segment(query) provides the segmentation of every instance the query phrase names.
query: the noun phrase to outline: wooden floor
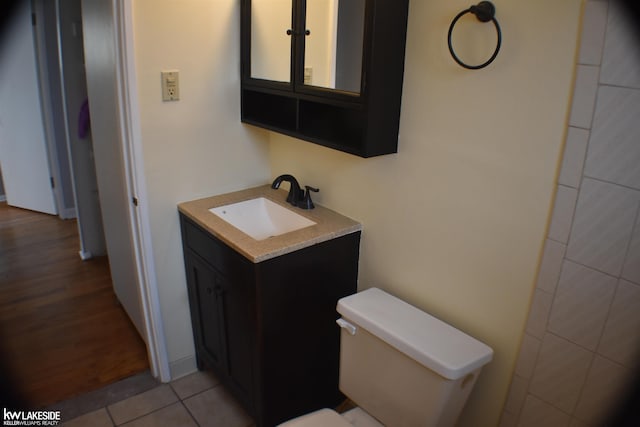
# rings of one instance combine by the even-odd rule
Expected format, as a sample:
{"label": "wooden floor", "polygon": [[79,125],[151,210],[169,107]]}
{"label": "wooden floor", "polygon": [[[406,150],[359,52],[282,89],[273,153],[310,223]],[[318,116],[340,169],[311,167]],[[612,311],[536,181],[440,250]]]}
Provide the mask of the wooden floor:
{"label": "wooden floor", "polygon": [[0,202],[0,353],[3,357],[1,369],[10,374],[14,382],[10,391],[21,392],[23,402],[31,408],[39,408],[101,387],[118,380],[148,369],[147,353],[143,342],[118,302],[113,292],[107,257],[102,257],[82,262],[79,256],[79,242],[75,220],[61,220],[56,217],[15,208]]}

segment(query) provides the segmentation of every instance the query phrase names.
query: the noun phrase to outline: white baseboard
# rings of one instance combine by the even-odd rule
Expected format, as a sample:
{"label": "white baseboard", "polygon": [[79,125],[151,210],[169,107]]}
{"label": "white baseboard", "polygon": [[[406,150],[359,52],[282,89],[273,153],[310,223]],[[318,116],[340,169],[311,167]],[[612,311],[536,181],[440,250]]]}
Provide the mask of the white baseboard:
{"label": "white baseboard", "polygon": [[59,216],[63,220],[76,218],[77,216],[75,207],[73,208],[67,208],[63,210],[60,211]]}
{"label": "white baseboard", "polygon": [[6,195],[0,195],[0,202],[6,202],[7,198],[6,199]]}
{"label": "white baseboard", "polygon": [[170,373],[172,381],[178,378],[188,375],[197,371],[197,366],[195,356],[189,356],[169,363]]}
{"label": "white baseboard", "polygon": [[92,258],[93,256],[91,252],[82,250],[80,251],[79,252],[80,258],[84,261]]}

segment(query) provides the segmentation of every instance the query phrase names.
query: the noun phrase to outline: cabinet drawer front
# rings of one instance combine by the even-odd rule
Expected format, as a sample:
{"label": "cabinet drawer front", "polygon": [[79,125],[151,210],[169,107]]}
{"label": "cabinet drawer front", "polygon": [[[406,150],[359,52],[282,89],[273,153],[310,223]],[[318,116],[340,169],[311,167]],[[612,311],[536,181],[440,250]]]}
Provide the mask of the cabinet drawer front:
{"label": "cabinet drawer front", "polygon": [[230,249],[226,247],[220,242],[209,235],[203,230],[188,220],[183,219],[183,227],[184,239],[187,246],[196,253],[208,263],[213,266],[223,274],[228,274],[228,267],[229,263],[235,261]]}

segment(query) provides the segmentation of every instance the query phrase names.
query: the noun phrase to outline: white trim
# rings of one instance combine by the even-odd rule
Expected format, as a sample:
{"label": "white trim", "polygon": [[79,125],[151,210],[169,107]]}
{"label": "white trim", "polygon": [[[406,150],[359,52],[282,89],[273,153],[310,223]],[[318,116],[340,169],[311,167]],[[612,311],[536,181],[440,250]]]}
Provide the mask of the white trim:
{"label": "white trim", "polygon": [[2,194],[4,195],[0,195],[0,202],[6,202],[7,198],[6,200],[6,195]]}
{"label": "white trim", "polygon": [[91,252],[81,250],[79,253],[80,258],[84,261],[92,258],[93,256],[91,253]]}
{"label": "white trim", "polygon": [[59,217],[62,219],[73,219],[77,217],[77,213],[75,207],[71,207],[73,208],[67,208],[60,211]]}
{"label": "white trim", "polygon": [[55,133],[53,128],[52,103],[50,94],[51,90],[48,78],[48,64],[46,56],[46,49],[45,34],[43,28],[44,21],[45,21],[42,1],[31,0],[31,13],[35,14],[36,18],[36,24],[33,28],[34,45],[35,53],[42,120],[45,143],[50,175],[57,184],[51,189],[54,199],[55,206],[57,214],[63,219],[65,219],[61,214],[65,207],[63,194],[61,184],[62,181],[58,158],[58,154],[55,142]]}
{"label": "white trim", "polygon": [[140,295],[145,327],[146,339],[152,374],[163,382],[171,381],[171,375],[161,313],[153,255],[146,187],[143,171],[142,141],[139,118],[139,109],[137,99],[137,84],[134,53],[134,39],[132,2],[125,0],[114,0],[114,21],[117,39],[117,66],[118,96],[120,119],[120,128],[125,168],[127,191],[131,201],[134,196],[138,201],[137,207],[130,203],[129,211],[136,262]]}
{"label": "white trim", "polygon": [[[78,203],[76,177],[73,160],[71,152],[71,141],[69,125],[69,118],[67,104],[66,84],[64,78],[65,74],[62,47],[62,35],[60,9],[60,0],[55,0],[56,28],[56,42],[58,59],[62,106],[63,124],[65,139],[65,144],[69,168],[74,205],[74,217],[64,217],[60,215],[62,219],[72,218],[77,217],[76,209],[81,209]],[[92,257],[91,252],[87,250],[82,226],[81,225],[81,218],[77,218],[77,228],[79,237],[80,249],[80,255],[83,261]],[[83,254],[89,254],[87,258],[83,257]]]}

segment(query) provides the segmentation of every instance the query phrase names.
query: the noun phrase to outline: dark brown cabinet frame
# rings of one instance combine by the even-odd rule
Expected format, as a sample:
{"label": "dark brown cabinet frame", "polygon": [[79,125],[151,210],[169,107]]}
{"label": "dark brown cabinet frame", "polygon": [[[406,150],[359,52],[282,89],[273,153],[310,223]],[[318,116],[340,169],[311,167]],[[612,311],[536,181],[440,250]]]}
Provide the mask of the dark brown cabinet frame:
{"label": "dark brown cabinet frame", "polygon": [[[243,122],[363,157],[370,157],[397,152],[403,76],[408,8],[408,0],[366,0],[362,70],[360,94],[303,85],[304,57],[303,34],[293,35],[291,54],[292,58],[291,83],[285,83],[251,78],[251,0],[242,0],[241,7],[241,118]],[[292,16],[294,33],[298,33],[304,22],[305,0],[293,0]]]}
{"label": "dark brown cabinet frame", "polygon": [[188,292],[198,369],[210,368],[255,420],[259,427],[276,425],[291,418],[325,407],[335,407],[344,398],[338,389],[339,355],[339,329],[334,322],[339,316],[335,309],[338,299],[356,292],[358,267],[360,231],[258,263],[251,262],[181,214],[180,218]]}

